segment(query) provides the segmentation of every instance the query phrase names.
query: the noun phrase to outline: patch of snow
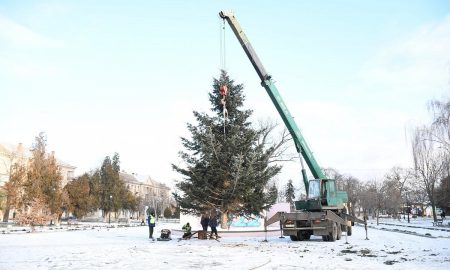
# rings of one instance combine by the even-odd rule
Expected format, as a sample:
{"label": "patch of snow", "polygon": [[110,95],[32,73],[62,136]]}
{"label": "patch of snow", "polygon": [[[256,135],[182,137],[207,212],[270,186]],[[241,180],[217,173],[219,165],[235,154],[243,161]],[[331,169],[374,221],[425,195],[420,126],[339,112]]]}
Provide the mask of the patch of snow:
{"label": "patch of snow", "polygon": [[[384,224],[377,225],[370,219],[368,235],[370,240],[365,240],[365,231],[363,226],[354,226],[353,235],[348,237],[348,244],[343,235],[341,240],[334,242],[324,242],[318,237],[312,237],[310,241],[294,242],[287,238],[279,238],[279,234],[267,236],[267,243],[263,233],[257,236],[246,234],[229,234],[219,231],[220,241],[192,239],[178,241],[182,233],[180,223],[157,223],[154,236],[158,237],[161,229],[167,228],[172,230],[172,240],[166,242],[148,240],[148,226],[121,227],[91,226],[80,226],[70,231],[64,228],[56,230],[43,229],[34,233],[10,233],[0,234],[0,269],[136,269],[320,269],[397,269],[449,269],[450,261],[450,232],[443,230],[429,230],[430,220],[415,221],[414,227],[407,227],[404,221],[384,220]],[[429,232],[433,237],[422,237],[423,232]],[[406,230],[417,234],[399,232]],[[397,227],[398,231],[390,230]]]}

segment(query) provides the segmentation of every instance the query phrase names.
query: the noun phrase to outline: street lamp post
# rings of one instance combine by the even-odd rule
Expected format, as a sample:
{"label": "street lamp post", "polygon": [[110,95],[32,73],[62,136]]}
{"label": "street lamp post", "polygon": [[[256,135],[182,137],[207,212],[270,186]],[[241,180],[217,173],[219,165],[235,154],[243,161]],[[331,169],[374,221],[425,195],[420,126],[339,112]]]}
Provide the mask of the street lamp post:
{"label": "street lamp post", "polygon": [[110,204],[108,205],[110,205],[109,209],[110,207],[109,212],[109,219],[108,223],[110,224],[110,220],[112,219],[110,219],[112,207],[112,197],[114,196],[111,195],[109,196],[110,200]]}

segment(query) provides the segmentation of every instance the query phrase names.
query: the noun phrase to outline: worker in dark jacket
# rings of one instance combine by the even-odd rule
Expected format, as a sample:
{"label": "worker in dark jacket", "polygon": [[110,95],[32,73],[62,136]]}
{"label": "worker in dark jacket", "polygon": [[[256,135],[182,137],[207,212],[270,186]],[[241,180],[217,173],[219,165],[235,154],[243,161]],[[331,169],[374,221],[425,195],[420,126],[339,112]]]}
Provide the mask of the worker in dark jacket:
{"label": "worker in dark jacket", "polygon": [[210,228],[211,226],[211,237],[212,239],[212,235],[215,234],[216,239],[218,238],[217,225],[218,224],[217,219],[215,215],[213,215],[210,217],[209,224]]}
{"label": "worker in dark jacket", "polygon": [[149,238],[153,240],[154,240],[153,235],[153,233],[155,225],[155,217],[153,212],[149,214],[147,219],[149,228]]}
{"label": "worker in dark jacket", "polygon": [[201,218],[201,221],[200,222],[204,232],[207,232],[207,229],[209,224],[209,220],[210,220],[208,215],[204,214],[203,214]]}

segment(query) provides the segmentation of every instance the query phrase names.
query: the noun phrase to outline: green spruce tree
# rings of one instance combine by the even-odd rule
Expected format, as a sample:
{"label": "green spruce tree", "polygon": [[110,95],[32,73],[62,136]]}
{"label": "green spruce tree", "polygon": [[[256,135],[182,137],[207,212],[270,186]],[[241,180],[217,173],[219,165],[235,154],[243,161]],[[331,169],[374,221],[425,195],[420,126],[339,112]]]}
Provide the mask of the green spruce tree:
{"label": "green spruce tree", "polygon": [[[121,209],[133,211],[137,209],[138,200],[132,192],[128,190],[124,182],[120,177],[120,163],[119,154],[115,153],[112,159],[107,155],[104,160],[100,169],[92,175],[90,186],[94,192],[98,192],[98,205],[103,210],[104,218],[110,217],[109,213],[114,212],[116,216]],[[96,204],[95,199],[93,204]]]}
{"label": "green spruce tree", "polygon": [[94,209],[91,208],[92,202],[90,192],[89,184],[90,178],[89,174],[85,173],[67,184],[64,188],[64,190],[67,194],[69,200],[67,204],[67,210],[73,214],[76,218],[80,219],[84,216],[90,211]]}
{"label": "green spruce tree", "polygon": [[293,185],[293,181],[290,179],[286,185],[285,194],[286,202],[290,203],[291,209],[294,205],[295,193],[295,189]]}
{"label": "green spruce tree", "polygon": [[106,156],[99,171],[100,179],[99,177],[100,193],[99,200],[100,208],[103,209],[105,219],[107,217],[108,217],[110,212],[116,212],[120,209],[121,205],[121,189],[123,185],[122,181],[120,179],[119,174],[120,168],[119,157],[116,152],[112,161],[109,156]]}
{"label": "green spruce tree", "polygon": [[[174,197],[183,212],[197,214],[218,211],[221,215],[221,227],[226,226],[229,212],[250,215],[258,215],[275,203],[277,195],[275,186],[268,186],[269,180],[279,173],[281,167],[276,165],[270,165],[270,160],[279,145],[268,145],[266,139],[267,129],[254,129],[249,121],[252,111],[243,109],[244,102],[243,87],[241,83],[236,85],[223,70],[219,79],[214,79],[212,92],[209,93],[212,115],[194,111],[194,115],[197,121],[197,125],[188,124],[188,129],[191,134],[192,138],[182,138],[182,143],[186,151],[180,151],[180,156],[185,163],[186,167],[173,166],[174,170],[183,175],[183,180],[175,184],[181,192]],[[219,90],[221,86],[227,86],[226,102],[227,118],[224,114],[224,108]]]}

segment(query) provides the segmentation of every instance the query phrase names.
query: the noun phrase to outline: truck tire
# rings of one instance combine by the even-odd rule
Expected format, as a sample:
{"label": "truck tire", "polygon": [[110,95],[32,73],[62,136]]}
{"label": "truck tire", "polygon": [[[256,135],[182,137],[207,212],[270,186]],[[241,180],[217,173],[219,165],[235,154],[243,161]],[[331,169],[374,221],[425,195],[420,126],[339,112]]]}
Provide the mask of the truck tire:
{"label": "truck tire", "polygon": [[329,235],[322,235],[322,240],[325,241],[329,241]]}
{"label": "truck tire", "polygon": [[336,240],[340,240],[342,235],[342,228],[340,227],[342,227],[339,223],[337,226],[337,235]]}
{"label": "truck tire", "polygon": [[298,231],[297,233],[297,237],[298,241],[300,241],[309,240],[311,236],[311,233],[308,231]]}
{"label": "truck tire", "polygon": [[311,231],[305,231],[305,235],[303,236],[305,236],[305,240],[310,240],[312,233]]}
{"label": "truck tire", "polygon": [[331,232],[329,234],[328,241],[332,242],[336,241],[337,237],[337,223],[333,222]]}
{"label": "truck tire", "polygon": [[297,236],[290,235],[291,242],[292,241],[298,241],[298,240]]}
{"label": "truck tire", "polygon": [[352,234],[352,228],[353,227],[349,226],[347,228],[347,236],[351,236]]}

